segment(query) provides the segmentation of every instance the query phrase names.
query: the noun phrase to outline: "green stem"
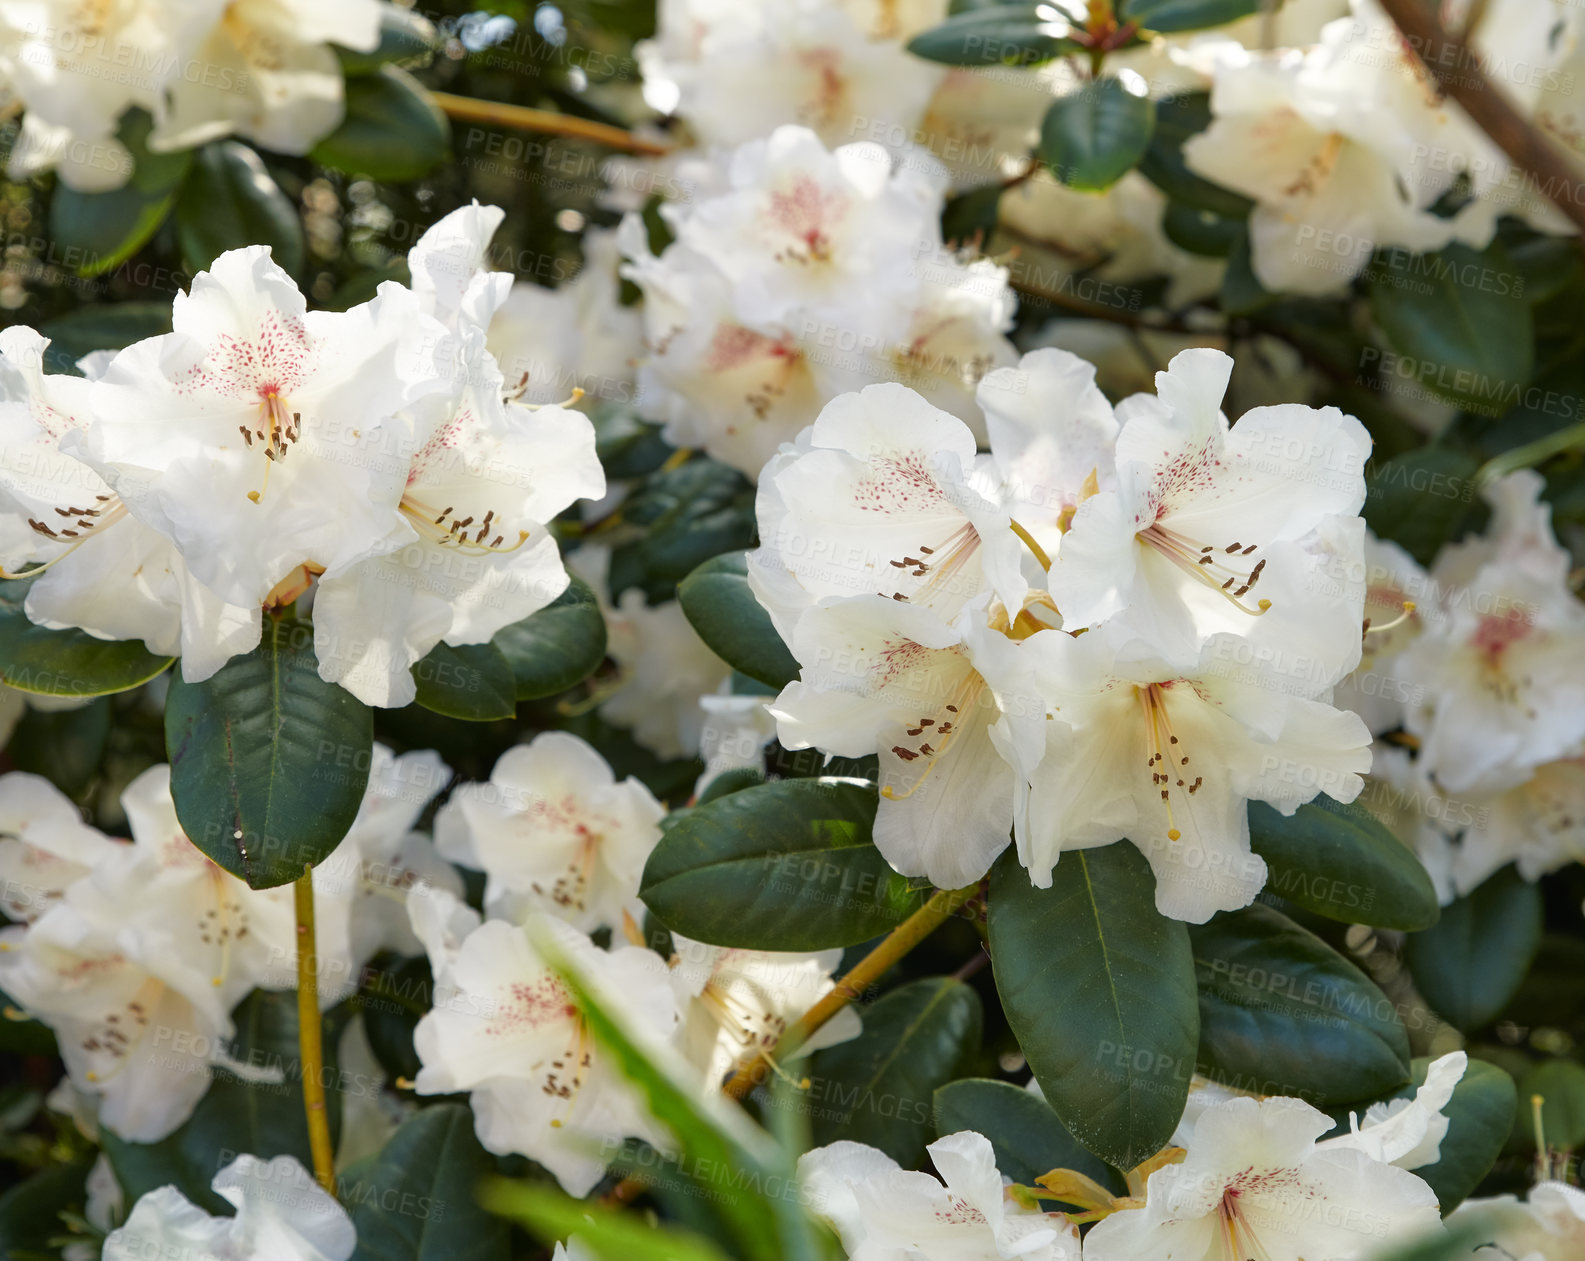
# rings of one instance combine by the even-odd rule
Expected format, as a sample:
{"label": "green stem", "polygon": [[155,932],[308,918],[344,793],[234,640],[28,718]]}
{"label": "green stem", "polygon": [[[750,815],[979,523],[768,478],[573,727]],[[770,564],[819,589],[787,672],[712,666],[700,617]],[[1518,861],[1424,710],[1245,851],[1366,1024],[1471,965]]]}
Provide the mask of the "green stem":
{"label": "green stem", "polygon": [[297,936],[297,988],[299,1047],[306,1118],[316,1181],[331,1195],[335,1195],[333,1152],[326,1108],[323,1071],[322,1026],[317,983],[317,950],[312,867],[305,866],[304,874],[293,883]]}

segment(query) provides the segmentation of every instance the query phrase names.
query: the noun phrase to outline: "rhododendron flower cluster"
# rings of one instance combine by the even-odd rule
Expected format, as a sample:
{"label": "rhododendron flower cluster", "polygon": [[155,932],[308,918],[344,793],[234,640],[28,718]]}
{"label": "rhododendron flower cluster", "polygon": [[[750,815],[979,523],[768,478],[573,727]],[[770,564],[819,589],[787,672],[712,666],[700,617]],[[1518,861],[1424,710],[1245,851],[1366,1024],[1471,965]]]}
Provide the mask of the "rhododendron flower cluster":
{"label": "rhododendron flower cluster", "polygon": [[373,705],[406,705],[416,693],[410,668],[438,643],[477,644],[554,600],[569,581],[546,523],[576,499],[604,494],[588,419],[563,407],[520,404],[486,345],[488,325],[511,287],[510,275],[483,270],[484,251],[502,212],[474,205],[444,218],[411,252],[412,288],[387,282],[373,299],[342,313],[310,312],[295,284],[260,246],[227,253],[175,300],[173,333],[141,341],[92,367],[93,381],[43,371],[44,338],[22,327],[4,334],[6,456],[0,475],[7,571],[39,576],[28,594],[29,616],[42,625],[82,628],[98,638],[140,638],[154,654],[181,655],[184,678],[199,682],[260,641],[261,613],[314,588],[314,636],[321,676]]}
{"label": "rhododendron flower cluster", "polygon": [[989,456],[978,455],[970,429],[900,386],[876,386],[837,400],[762,475],[758,510],[763,543],[749,576],[804,671],[774,705],[783,742],[848,756],[879,754],[882,795],[875,840],[894,867],[951,888],[978,881],[1013,833],[1032,881],[1045,886],[1063,851],[1131,839],[1153,864],[1162,913],[1195,922],[1248,904],[1264,885],[1265,865],[1249,848],[1245,803],[1264,800],[1288,814],[1320,792],[1352,802],[1369,767],[1369,732],[1358,718],[1329,704],[1332,687],[1358,663],[1363,603],[1363,468],[1370,442],[1359,422],[1331,408],[1260,407],[1230,424],[1220,411],[1231,361],[1215,350],[1183,351],[1157,379],[1157,393],[1125,399],[1115,410],[1093,385],[1093,369],[1068,353],[1045,349],[987,377],[977,393],[992,436]]}

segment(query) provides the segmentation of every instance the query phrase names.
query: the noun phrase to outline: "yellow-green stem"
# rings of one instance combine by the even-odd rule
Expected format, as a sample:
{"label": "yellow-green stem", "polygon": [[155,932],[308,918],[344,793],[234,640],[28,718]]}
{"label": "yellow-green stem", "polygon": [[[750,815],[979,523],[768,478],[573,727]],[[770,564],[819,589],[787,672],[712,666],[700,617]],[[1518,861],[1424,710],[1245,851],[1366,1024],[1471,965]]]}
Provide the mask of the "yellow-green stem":
{"label": "yellow-green stem", "polygon": [[306,866],[304,873],[294,884],[297,939],[297,982],[299,1049],[306,1119],[316,1181],[331,1195],[336,1194],[333,1155],[324,1091],[322,1027],[317,980],[318,968],[312,868]]}
{"label": "yellow-green stem", "polygon": [[[738,1070],[722,1089],[732,1098],[741,1099],[766,1077],[771,1061],[794,1054],[822,1026],[877,981],[890,968],[974,896],[979,885],[951,891],[936,891],[928,902],[895,929],[782,1035],[768,1057],[762,1055]],[[647,1185],[640,1177],[630,1176],[620,1181],[604,1198],[608,1204],[630,1203]]]}
{"label": "yellow-green stem", "polygon": [[937,890],[923,906],[889,934],[823,997],[781,1035],[769,1056],[761,1056],[740,1068],[724,1087],[725,1094],[742,1099],[767,1075],[772,1061],[792,1056],[828,1021],[876,982],[894,964],[902,958],[974,896],[978,890],[978,884],[961,889],[948,891]]}
{"label": "yellow-green stem", "polygon": [[613,148],[650,156],[661,156],[671,151],[671,146],[644,138],[616,126],[557,112],[433,91],[430,98],[449,118],[527,131],[558,135],[595,142]]}

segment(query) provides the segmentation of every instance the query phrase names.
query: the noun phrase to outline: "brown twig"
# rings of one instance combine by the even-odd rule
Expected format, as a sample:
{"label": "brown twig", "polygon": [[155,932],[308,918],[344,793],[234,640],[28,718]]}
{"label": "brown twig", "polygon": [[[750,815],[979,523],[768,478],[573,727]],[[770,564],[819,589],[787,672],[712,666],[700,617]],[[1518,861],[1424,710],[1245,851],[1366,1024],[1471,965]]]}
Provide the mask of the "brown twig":
{"label": "brown twig", "polygon": [[1535,186],[1585,235],[1585,206],[1579,201],[1585,172],[1517,110],[1484,72],[1478,55],[1470,50],[1465,34],[1451,35],[1421,0],[1381,0],[1382,6],[1443,92],[1457,102],[1482,131],[1520,168],[1535,181]]}
{"label": "brown twig", "polygon": [[551,134],[592,141],[612,148],[649,156],[660,156],[673,151],[670,145],[640,137],[634,133],[612,125],[563,113],[433,91],[430,95],[436,105],[450,118],[527,131]]}

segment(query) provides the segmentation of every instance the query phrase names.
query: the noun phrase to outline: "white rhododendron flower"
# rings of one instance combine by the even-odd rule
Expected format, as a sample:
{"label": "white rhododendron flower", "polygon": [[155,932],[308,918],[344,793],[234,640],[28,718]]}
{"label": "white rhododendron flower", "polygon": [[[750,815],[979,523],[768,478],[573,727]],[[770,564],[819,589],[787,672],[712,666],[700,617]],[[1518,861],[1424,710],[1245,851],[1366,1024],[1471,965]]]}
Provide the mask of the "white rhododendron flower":
{"label": "white rhododendron flower", "polygon": [[1114,1211],[1091,1230],[1083,1247],[1087,1261],[1160,1261],[1161,1257],[1261,1257],[1276,1261],[1324,1258],[1328,1261],[1361,1261],[1383,1247],[1435,1227],[1440,1220],[1436,1195],[1421,1178],[1355,1147],[1352,1136],[1317,1142],[1334,1124],[1328,1116],[1300,1100],[1281,1096],[1262,1100],[1240,1097],[1208,1106],[1195,1122],[1185,1158],[1149,1174],[1144,1207]]}
{"label": "white rhododendron flower", "polygon": [[181,1125],[209,1085],[211,1064],[226,1063],[232,1009],[253,987],[267,982],[282,959],[295,957],[291,902],[288,890],[255,891],[205,858],[177,828],[169,801],[168,768],[156,766],[130,784],[122,800],[136,841],[129,845],[106,840],[107,851],[31,925],[3,930],[0,945],[0,985],[26,1013],[53,1027],[72,1082],[85,1094],[100,1100],[99,1123],[125,1139],[154,1142]]}
{"label": "white rhododendron flower", "polygon": [[488,323],[488,348],[498,362],[507,384],[525,404],[561,403],[578,387],[597,398],[626,402],[632,399],[637,360],[642,352],[644,314],[637,308],[620,304],[620,247],[615,230],[590,228],[582,236],[584,265],[554,290],[525,280],[517,280]]}
{"label": "white rhododendron flower", "polygon": [[[369,777],[362,804],[345,838],[313,871],[317,907],[317,952],[321,961],[321,1002],[333,1000],[343,986],[350,988],[358,981],[358,970],[382,949],[405,955],[422,954],[423,947],[412,931],[405,904],[410,888],[426,885],[461,896],[462,876],[440,855],[434,842],[414,828],[429,802],[447,786],[452,772],[432,750],[396,754],[378,742],[371,750]],[[346,975],[340,978],[331,973],[344,963]]]}
{"label": "white rhododendron flower", "polygon": [[1451,1125],[1444,1111],[1467,1068],[1469,1058],[1460,1050],[1440,1057],[1428,1066],[1425,1080],[1412,1097],[1371,1104],[1362,1120],[1350,1112],[1350,1133],[1327,1140],[1330,1148],[1352,1146],[1379,1161],[1410,1170],[1434,1164],[1440,1159],[1441,1144]]}
{"label": "white rhododendron flower", "polygon": [[91,419],[92,385],[83,378],[43,371],[48,341],[29,328],[15,327],[0,333],[0,505],[0,566],[8,573],[37,573],[24,605],[31,620],[48,627],[79,627],[102,639],[141,639],[152,653],[182,656],[184,677],[194,682],[209,677],[234,653],[248,651],[259,641],[260,609],[227,602],[194,577],[172,541],[128,512],[127,506],[93,468],[73,454]]}
{"label": "white rhododendron flower", "polygon": [[641,591],[631,588],[621,591],[613,607],[609,599],[610,548],[588,543],[569,556],[567,565],[594,590],[607,626],[607,653],[617,666],[617,681],[601,688],[600,717],[630,731],[635,741],[662,759],[684,758],[698,751],[707,724],[700,706],[701,698],[726,692],[733,672],[701,639],[675,600],[651,606]]}
{"label": "white rhododendron flower", "polygon": [[444,329],[423,314],[412,291],[388,282],[371,301],[343,313],[310,312],[292,279],[270,260],[268,247],[256,246],[224,253],[175,300],[172,333],[139,342],[117,354],[91,392],[93,418],[79,448],[136,517],[173,540],[193,573],[227,600],[249,606],[261,604],[297,571],[322,572],[395,548],[389,504],[398,499],[408,470],[399,447],[407,429],[397,414],[421,398],[450,387],[438,361],[447,344]]}
{"label": "white rhododendron flower", "polygon": [[991,726],[1001,718],[996,696],[981,674],[963,634],[944,623],[927,608],[880,596],[868,596],[814,606],[799,619],[790,647],[803,668],[802,677],[785,688],[772,706],[782,744],[789,748],[817,747],[829,754],[850,757],[879,754],[881,798],[873,833],[876,846],[900,874],[925,876],[942,888],[959,888],[979,879],[1009,842],[1014,810],[1014,774],[993,739]]}
{"label": "white rhododendron flower", "polygon": [[57,902],[70,886],[91,872],[98,863],[112,858],[121,847],[85,822],[77,806],[49,781],[37,775],[15,772],[0,777],[0,909],[10,920],[30,924]]}
{"label": "white rhododendron flower", "polygon": [[532,911],[548,912],[585,931],[622,928],[624,913],[638,920],[644,912],[637,896],[644,865],[659,838],[664,808],[641,782],[631,776],[618,783],[607,761],[590,745],[573,735],[552,730],[505,752],[497,762],[487,783],[461,785],[436,817],[436,847],[447,859],[486,872],[485,903],[491,915],[518,921]]}
{"label": "white rhododendron flower", "polygon": [[[678,1045],[689,1062],[701,1070],[704,1088],[713,1093],[728,1074],[762,1056],[768,1057],[790,1025],[835,988],[832,975],[841,962],[841,948],[809,953],[759,951],[708,945],[673,933],[672,977],[684,1007]],[[862,1031],[861,1017],[852,1007],[844,1007],[800,1045],[800,1055],[850,1040]]]}
{"label": "white rhododendron flower", "polygon": [[1479,1226],[1482,1239],[1491,1241],[1473,1252],[1474,1261],[1503,1261],[1504,1257],[1523,1261],[1573,1261],[1585,1247],[1585,1191],[1564,1181],[1546,1180],[1532,1186],[1522,1203],[1507,1195],[1488,1199],[1465,1200],[1447,1219],[1451,1228],[1469,1224]]}
{"label": "white rhododendron flower", "polygon": [[575,928],[543,913],[532,913],[521,926],[494,919],[480,925],[477,916],[446,894],[425,890],[411,901],[415,931],[426,941],[436,981],[435,1006],[418,1024],[413,1043],[423,1066],[413,1085],[418,1094],[469,1093],[479,1140],[490,1152],[524,1154],[548,1169],[570,1195],[585,1196],[603,1175],[600,1142],[634,1136],[657,1142],[662,1137],[635,1090],[592,1038],[565,984],[534,943],[530,930],[543,933],[632,1021],[661,1041],[673,1035],[680,1015],[663,959],[649,950],[626,946],[605,953]]}
{"label": "white rhododendron flower", "polygon": [[1109,844],[1127,837],[1140,849],[1156,871],[1156,904],[1163,915],[1198,923],[1249,904],[1265,884],[1266,863],[1250,850],[1247,803],[1261,799],[1289,814],[1322,792],[1344,803],[1355,799],[1370,768],[1370,735],[1357,716],[1258,678],[1246,680],[1236,660],[1246,642],[1225,634],[1207,641],[1199,664],[1186,672],[1125,639],[1114,626],[1075,637],[1058,630],[1039,630],[1007,657],[1010,687],[1028,687],[1018,676],[1032,672],[1049,709],[1004,703],[1010,717],[999,721],[994,740],[1014,763],[1029,795],[1018,817],[1019,854],[1036,885],[1046,886],[1063,850]]}
{"label": "white rhododendron flower", "polygon": [[[1117,489],[1100,491],[1077,506],[1051,572],[1051,592],[1072,630],[1118,617],[1163,657],[1189,663],[1214,633],[1246,634],[1253,619],[1265,614],[1284,625],[1285,641],[1296,655],[1340,659],[1326,687],[1354,664],[1362,601],[1350,590],[1363,566],[1363,528],[1356,518],[1365,498],[1363,467],[1371,442],[1360,422],[1332,408],[1317,411],[1297,405],[1255,409],[1229,426],[1219,410],[1233,364],[1229,356],[1211,349],[1181,352],[1157,379],[1157,396],[1136,396],[1125,403],[1115,450]],[[1343,598],[1306,588],[1327,577],[1344,590]],[[1335,518],[1355,518],[1353,530],[1322,531]]]}
{"label": "white rhododendron flower", "polygon": [[904,1257],[935,1261],[975,1258],[1024,1258],[1028,1261],[1079,1261],[1081,1249],[1077,1228],[1062,1214],[1046,1214],[1021,1207],[1006,1195],[990,1141],[974,1131],[962,1131],[936,1140],[926,1149],[942,1181],[930,1174],[905,1170],[883,1152],[858,1142],[842,1141],[805,1153],[798,1161],[799,1185],[813,1212],[833,1225],[850,1261],[883,1261]]}
{"label": "white rhododendron flower", "polygon": [[871,593],[922,607],[949,621],[977,595],[991,590],[1010,607],[1020,607],[1026,587],[1020,572],[1023,550],[993,490],[978,477],[975,439],[967,426],[899,384],[880,384],[834,399],[793,447],[777,456],[762,473],[756,507],[763,546],[750,557],[751,583],[785,639],[792,640],[799,613],[814,602]]}
{"label": "white rhododendron flower", "polygon": [[1342,292],[1381,247],[1428,253],[1459,239],[1480,247],[1488,241],[1495,222],[1439,217],[1429,209],[1458,179],[1457,161],[1428,162],[1427,155],[1469,153],[1477,133],[1459,109],[1441,100],[1429,73],[1371,0],[1356,0],[1353,15],[1328,24],[1314,47],[1251,53],[1236,45],[1224,45],[1214,70],[1211,126],[1184,144],[1184,158],[1195,172],[1257,201],[1250,220],[1253,271],[1264,286],[1274,291],[1320,295]]}
{"label": "white rhododendron flower", "polygon": [[907,54],[900,45],[906,37],[945,18],[943,0],[906,5],[847,0],[799,0],[789,6],[757,0],[665,0],[659,7],[656,37],[636,46],[648,103],[658,111],[680,115],[703,143],[733,145],[763,136],[782,124],[801,123],[832,145],[853,138],[861,126],[878,132],[881,140],[894,131],[912,134],[945,70]]}
{"label": "white rhododendron flower", "polygon": [[1571,560],[1552,534],[1549,505],[1541,500],[1542,478],[1528,469],[1494,483],[1485,491],[1494,513],[1486,535],[1445,548],[1430,572],[1441,601],[1441,617],[1407,648],[1397,666],[1419,700],[1406,714],[1405,727],[1420,739],[1419,755],[1428,773],[1449,792],[1461,793],[1502,788],[1521,781],[1539,765],[1576,754],[1585,738],[1585,684],[1578,667],[1585,648],[1585,609],[1567,584]]}
{"label": "white rhododendron flower", "polygon": [[862,141],[830,151],[805,128],[786,126],[723,157],[726,187],[661,209],[676,238],[658,257],[651,253],[642,221],[629,215],[620,240],[631,262],[623,273],[643,290],[648,354],[639,369],[639,410],[665,423],[668,441],[702,446],[712,455],[752,475],[837,395],[875,381],[895,380],[915,387],[938,403],[953,403],[972,426],[980,419],[969,392],[986,371],[1014,360],[1004,335],[1013,313],[1004,270],[983,261],[968,265],[943,247],[939,224],[947,177],[935,160],[922,152],[895,159],[881,146]]}
{"label": "white rhododendron flower", "polygon": [[606,486],[587,416],[556,406],[525,407],[508,400],[501,370],[486,347],[486,329],[510,288],[510,275],[483,270],[486,247],[505,212],[475,205],[450,214],[425,233],[408,257],[419,307],[450,331],[460,392],[419,402],[411,458],[398,494],[387,508],[386,540],[398,540],[341,567],[326,567],[314,604],[315,638],[321,676],[341,684],[368,704],[399,707],[417,695],[411,668],[438,643],[486,643],[497,631],[538,611],[564,591],[569,580],[546,523],[576,499],[603,496]]}
{"label": "white rhododendron flower", "polygon": [[192,50],[192,58],[205,68],[203,73],[178,75],[172,79],[149,144],[156,150],[186,148],[233,132],[282,153],[304,154],[339,125],[344,115],[344,85],[340,62],[330,44],[370,53],[379,45],[382,5],[375,0],[252,0],[218,9],[210,0],[208,30]]}
{"label": "white rhododendron flower", "polygon": [[351,1217],[293,1156],[278,1156],[268,1161],[243,1153],[215,1175],[211,1189],[237,1208],[234,1216],[213,1216],[193,1204],[175,1186],[164,1186],[139,1198],[125,1223],[105,1239],[103,1261],[145,1261],[150,1256],[211,1257],[235,1261],[348,1261],[358,1243]]}

